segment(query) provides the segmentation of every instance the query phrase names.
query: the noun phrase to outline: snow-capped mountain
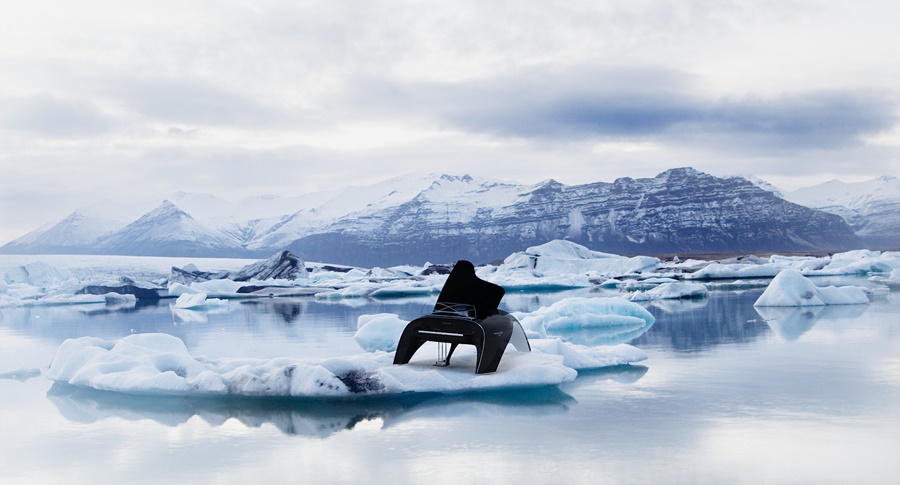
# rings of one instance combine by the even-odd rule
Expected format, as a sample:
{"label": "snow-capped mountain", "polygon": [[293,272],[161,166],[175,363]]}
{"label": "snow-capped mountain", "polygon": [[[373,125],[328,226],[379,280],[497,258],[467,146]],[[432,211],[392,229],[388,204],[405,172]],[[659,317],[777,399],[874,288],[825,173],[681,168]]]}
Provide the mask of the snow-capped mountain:
{"label": "snow-capped mountain", "polygon": [[99,240],[120,230],[153,207],[153,203],[123,203],[119,201],[104,200],[93,205],[78,209],[58,223],[45,225],[3,246],[0,250],[7,253],[38,254],[45,253],[88,254],[97,252],[96,243]]}
{"label": "snow-capped mountain", "polygon": [[900,248],[900,179],[889,176],[883,176],[872,180],[855,183],[847,183],[836,180],[786,193],[784,197],[792,202],[838,215],[844,218],[865,244],[874,247],[894,249]]}
{"label": "snow-capped mountain", "polygon": [[288,198],[265,196],[233,202],[202,194],[178,194],[128,223],[99,222],[103,212],[91,216],[81,209],[54,226],[33,232],[2,247],[3,252],[90,252],[110,254],[261,257],[287,248],[305,260],[368,266],[451,261],[464,258],[485,262],[555,239],[567,239],[596,250],[626,254],[837,249],[860,247],[859,239],[841,217],[791,203],[741,177],[719,178],[688,168],[670,170],[648,179],[621,178],[613,182],[570,186],[551,180],[531,185],[446,175],[421,175],[394,178],[380,183]]}
{"label": "snow-capped mountain", "polygon": [[147,256],[176,255],[191,256],[204,256],[212,254],[223,256],[239,256],[243,254],[241,240],[216,226],[196,220],[169,201],[165,199],[162,204],[122,229],[97,241],[96,246],[99,252],[106,254],[125,254]]}
{"label": "snow-capped mountain", "polygon": [[858,247],[859,241],[842,218],[791,203],[739,177],[719,178],[688,168],[669,170],[651,179],[620,178],[614,182],[569,186],[550,180],[531,186],[477,182],[468,177],[442,177],[411,200],[399,206],[351,218],[344,218],[296,240],[288,248],[308,260],[335,260],[355,264],[392,264],[407,261],[443,261],[465,258],[487,261],[554,239],[568,239],[593,249],[621,254],[644,253],[758,251],[785,251]]}

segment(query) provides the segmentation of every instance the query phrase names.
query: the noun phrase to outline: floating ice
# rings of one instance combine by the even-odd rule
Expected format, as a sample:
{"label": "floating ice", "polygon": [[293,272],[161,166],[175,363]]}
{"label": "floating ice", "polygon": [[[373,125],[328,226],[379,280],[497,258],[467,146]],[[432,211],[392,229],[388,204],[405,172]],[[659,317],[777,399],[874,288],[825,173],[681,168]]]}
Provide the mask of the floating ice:
{"label": "floating ice", "polygon": [[321,300],[338,300],[350,298],[363,298],[369,295],[373,291],[374,287],[373,285],[353,285],[336,290],[327,291],[323,291],[316,294],[314,298]]}
{"label": "floating ice", "polygon": [[403,282],[390,283],[372,291],[369,296],[373,298],[385,299],[436,294],[440,292],[440,286],[436,286],[433,281],[401,281]]}
{"label": "floating ice", "polygon": [[838,253],[833,255],[828,263],[820,270],[816,271],[816,274],[825,275],[841,275],[858,274],[862,275],[872,273],[890,273],[896,266],[899,261],[895,261],[890,253],[883,254],[879,251],[861,250],[855,250],[842,253]]}
{"label": "floating ice", "polygon": [[575,368],[584,369],[635,362],[647,358],[643,352],[630,346],[590,349],[561,342],[536,343],[534,352],[510,352],[504,355],[497,372],[479,375],[474,373],[475,350],[461,350],[451,366],[439,369],[432,366],[433,359],[417,360],[402,366],[393,365],[393,354],[380,352],[317,360],[305,360],[292,358],[260,359],[211,359],[191,356],[181,340],[168,334],[134,334],[114,342],[90,337],[66,340],[59,348],[45,376],[55,381],[93,389],[143,395],[212,395],[306,397],[343,397],[394,394],[412,392],[438,392],[449,393],[479,390],[556,385],[574,380],[577,375]]}
{"label": "floating ice", "polygon": [[698,283],[676,282],[665,283],[646,291],[638,291],[632,294],[628,298],[632,301],[646,301],[664,299],[703,298],[707,297],[709,292],[706,286]]}
{"label": "floating ice", "polygon": [[843,287],[816,287],[810,280],[794,270],[783,270],[772,281],[767,288],[755,303],[754,306],[780,306],[784,307],[799,306],[810,306],[856,304],[870,303],[867,295],[861,288],[853,286]]}
{"label": "floating ice", "polygon": [[690,279],[717,279],[758,278],[762,277],[769,278],[776,276],[783,267],[777,264],[747,264],[741,263],[725,264],[714,262],[689,275]]}
{"label": "floating ice", "polygon": [[641,350],[628,344],[621,344],[610,346],[603,346],[591,347],[567,343],[557,338],[535,339],[530,341],[532,350],[548,354],[561,355],[563,359],[563,364],[577,370],[587,370],[628,364],[646,360],[648,356]]}
{"label": "floating ice", "polygon": [[179,296],[173,305],[175,309],[203,310],[215,308],[227,307],[228,303],[226,300],[215,298],[208,298],[206,294],[202,293],[186,293]]}
{"label": "floating ice", "polygon": [[517,312],[513,314],[520,322],[526,331],[530,331],[542,336],[546,336],[548,331],[561,331],[610,327],[621,327],[631,329],[647,327],[653,323],[655,319],[646,309],[637,304],[621,298],[594,298],[570,297],[559,301],[548,307],[543,307],[533,312],[527,313]]}
{"label": "floating ice", "polygon": [[886,285],[890,288],[895,289],[900,288],[900,269],[894,269],[888,277],[882,276],[873,276],[869,278],[872,281]]}
{"label": "floating ice", "polygon": [[560,289],[592,286],[590,279],[637,273],[643,271],[651,271],[659,266],[659,259],[645,256],[627,257],[593,251],[570,241],[554,240],[542,245],[528,248],[527,251],[515,253],[507,257],[499,267],[479,270],[479,277],[498,284],[508,289]]}
{"label": "floating ice", "polygon": [[134,305],[137,300],[135,295],[129,294],[122,294],[110,292],[102,295],[104,299],[106,304],[112,306],[117,306]]}
{"label": "floating ice", "polygon": [[396,350],[399,339],[404,329],[409,322],[399,318],[397,314],[389,313],[381,313],[383,314],[365,315],[358,316],[358,329],[353,338],[360,346],[364,350],[368,352],[383,351],[388,352],[392,352]]}
{"label": "floating ice", "polygon": [[70,272],[56,268],[42,261],[36,261],[25,265],[14,268],[7,272],[4,279],[9,284],[22,283],[33,286],[40,287],[51,287],[72,280],[73,276]]}

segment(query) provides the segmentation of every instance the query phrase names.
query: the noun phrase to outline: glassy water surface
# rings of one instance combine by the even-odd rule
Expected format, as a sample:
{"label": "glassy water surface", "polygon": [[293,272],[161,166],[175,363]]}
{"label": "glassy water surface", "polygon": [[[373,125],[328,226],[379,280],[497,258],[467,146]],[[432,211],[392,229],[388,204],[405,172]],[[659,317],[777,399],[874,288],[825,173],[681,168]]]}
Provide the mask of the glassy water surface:
{"label": "glassy water surface", "polygon": [[[116,339],[137,332],[165,332],[181,337],[193,354],[211,357],[327,357],[361,352],[353,340],[358,315],[389,312],[411,320],[434,304],[429,298],[383,301],[318,302],[313,299],[231,301],[226,311],[202,313],[170,310],[169,301],[118,311],[99,305],[0,309],[0,483],[320,483],[325,482],[474,483],[893,483],[900,466],[900,308],[895,294],[867,305],[810,309],[756,309],[752,306],[762,289],[714,292],[705,300],[668,302],[649,308],[658,320],[647,332],[629,342],[649,353],[647,362],[580,374],[575,382],[554,388],[454,395],[431,394],[340,402],[290,399],[148,398],[87,391],[54,384],[40,375],[63,339],[82,336]],[[503,301],[507,311],[531,311],[568,296],[592,295],[584,291],[545,294],[510,293]]]}

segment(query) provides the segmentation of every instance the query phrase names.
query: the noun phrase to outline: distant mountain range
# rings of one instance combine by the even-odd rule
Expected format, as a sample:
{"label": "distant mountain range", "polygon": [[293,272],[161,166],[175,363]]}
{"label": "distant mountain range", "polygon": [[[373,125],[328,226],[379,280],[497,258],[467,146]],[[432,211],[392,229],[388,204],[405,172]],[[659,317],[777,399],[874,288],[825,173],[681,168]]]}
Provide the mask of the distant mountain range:
{"label": "distant mountain range", "polygon": [[862,184],[829,183],[783,195],[762,181],[738,177],[720,178],[688,168],[677,168],[646,179],[620,178],[613,182],[569,186],[550,180],[529,186],[466,176],[434,175],[398,177],[376,184],[289,198],[266,196],[231,202],[209,195],[181,193],[152,205],[103,202],[77,210],[58,223],[46,225],[1,247],[0,253],[74,253],[210,257],[266,257],[286,248],[306,260],[365,266],[385,266],[404,263],[447,262],[462,259],[487,262],[553,239],[567,239],[597,250],[622,254],[700,253],[841,250],[866,246],[873,248],[897,247],[900,240],[900,182],[886,177]]}
{"label": "distant mountain range", "polygon": [[846,221],[867,247],[876,248],[900,249],[900,178],[883,176],[873,180],[855,183],[847,183],[835,180],[784,194],[784,198],[798,204],[817,209],[841,216]]}

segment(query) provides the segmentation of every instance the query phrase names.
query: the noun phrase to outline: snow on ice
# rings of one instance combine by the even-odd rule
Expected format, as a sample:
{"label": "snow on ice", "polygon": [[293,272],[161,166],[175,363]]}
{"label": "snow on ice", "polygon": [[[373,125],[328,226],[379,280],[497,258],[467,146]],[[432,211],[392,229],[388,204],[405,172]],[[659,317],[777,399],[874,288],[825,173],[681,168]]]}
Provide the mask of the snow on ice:
{"label": "snow on ice", "polygon": [[368,352],[382,351],[389,352],[395,351],[401,334],[404,329],[409,322],[401,319],[397,314],[389,313],[359,315],[357,331],[354,335],[353,338],[362,349]]}
{"label": "snow on ice", "polygon": [[266,359],[211,359],[191,356],[181,339],[167,334],[134,334],[115,342],[89,337],[66,340],[60,347],[45,375],[50,379],[80,387],[142,395],[218,395],[308,397],[342,397],[420,392],[438,392],[449,393],[488,389],[549,386],[571,381],[577,376],[576,368],[582,369],[625,364],[645,359],[646,355],[638,349],[625,345],[602,349],[571,346],[562,342],[539,344],[534,352],[510,352],[505,354],[496,373],[479,375],[474,373],[474,352],[461,352],[451,367],[437,369],[431,365],[433,359],[417,360],[402,366],[393,365],[393,353],[379,352],[316,360],[286,358]]}
{"label": "snow on ice", "polygon": [[818,287],[810,280],[797,271],[793,270],[782,270],[771,282],[767,288],[754,304],[755,306],[790,307],[859,304],[869,303],[869,299],[864,290],[856,286],[838,287],[833,286],[825,287]]}
{"label": "snow on ice", "polygon": [[226,300],[215,298],[208,298],[206,294],[202,293],[184,293],[177,298],[173,306],[175,309],[203,310],[215,308],[227,307],[228,303]]}
{"label": "snow on ice", "polygon": [[[365,298],[382,299],[419,297],[426,298],[438,294],[446,279],[446,265],[403,266],[368,269],[318,263],[304,263],[283,252],[265,260],[215,272],[202,272],[195,263],[187,263],[168,273],[158,270],[154,277],[147,268],[140,268],[140,278],[110,274],[114,257],[109,257],[110,264],[93,262],[84,268],[96,268],[96,275],[83,270],[78,273],[40,261],[8,268],[0,284],[0,307],[114,302],[109,293],[143,293],[137,297],[179,297],[185,294],[204,294],[213,298],[243,298],[311,296],[324,301]],[[751,256],[711,262],[695,260],[661,262],[656,258],[643,256],[627,257],[593,251],[572,242],[557,240],[510,255],[498,266],[480,266],[476,271],[480,278],[502,285],[507,291],[550,291],[593,287],[626,293],[631,300],[656,302],[663,299],[701,298],[705,291],[737,288],[737,284],[728,280],[769,280],[785,270],[795,271],[805,276],[871,275],[871,281],[890,287],[900,286],[900,253],[858,250],[821,257],[773,256],[766,258]],[[156,265],[163,265],[163,258],[146,258]],[[277,278],[261,280],[255,277],[267,275]],[[232,260],[233,267],[246,261]],[[225,266],[226,260],[212,260]],[[294,279],[278,279],[286,274]]]}
{"label": "snow on ice", "polygon": [[509,290],[546,290],[592,286],[591,279],[653,271],[660,263],[659,259],[653,257],[639,256],[631,258],[589,250],[585,247],[569,241],[555,240],[539,246],[531,247],[522,252],[515,253],[507,257],[499,267],[488,267],[477,270],[479,277],[500,285]]}
{"label": "snow on ice", "polygon": [[629,300],[634,301],[645,301],[665,299],[700,298],[704,298],[708,296],[709,292],[705,285],[697,283],[677,282],[667,282],[645,291],[639,290],[629,296]]}

